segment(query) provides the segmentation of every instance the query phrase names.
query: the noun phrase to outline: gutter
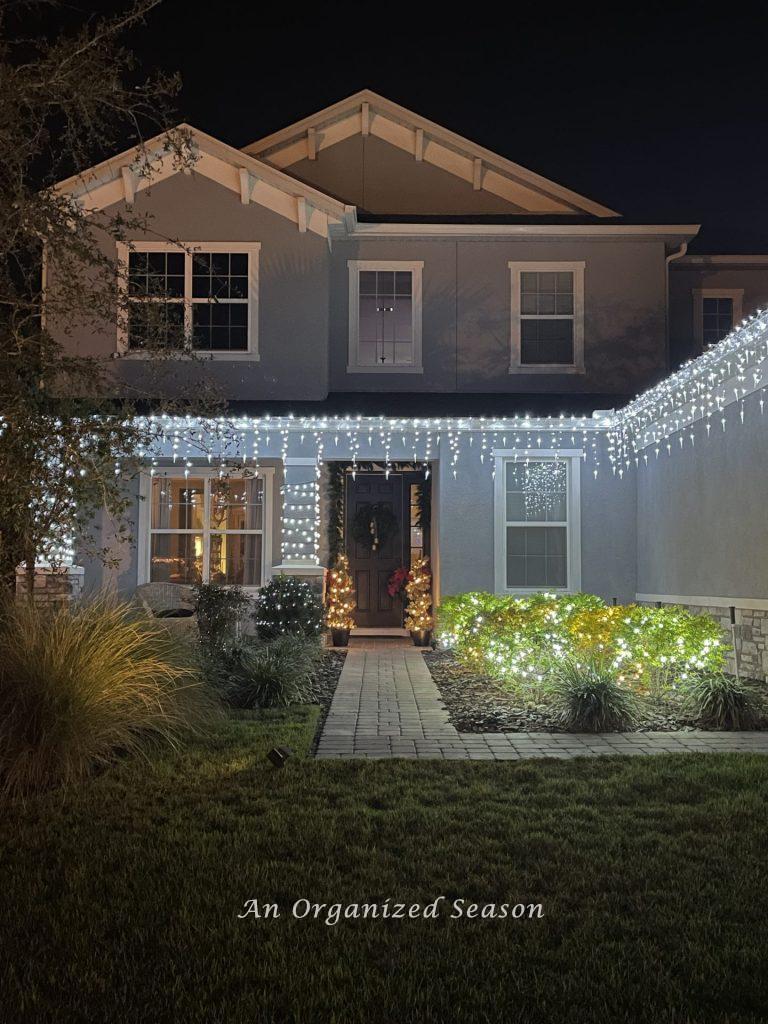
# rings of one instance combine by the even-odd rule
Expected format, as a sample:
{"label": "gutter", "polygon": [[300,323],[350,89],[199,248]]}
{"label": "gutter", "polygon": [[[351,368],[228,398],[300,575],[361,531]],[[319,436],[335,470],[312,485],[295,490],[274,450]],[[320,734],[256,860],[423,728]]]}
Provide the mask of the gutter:
{"label": "gutter", "polygon": [[665,259],[665,351],[666,369],[668,373],[671,367],[670,334],[670,327],[671,323],[670,312],[670,290],[669,281],[670,265],[674,260],[678,260],[686,255],[688,247],[688,241],[683,241],[678,249],[668,254]]}

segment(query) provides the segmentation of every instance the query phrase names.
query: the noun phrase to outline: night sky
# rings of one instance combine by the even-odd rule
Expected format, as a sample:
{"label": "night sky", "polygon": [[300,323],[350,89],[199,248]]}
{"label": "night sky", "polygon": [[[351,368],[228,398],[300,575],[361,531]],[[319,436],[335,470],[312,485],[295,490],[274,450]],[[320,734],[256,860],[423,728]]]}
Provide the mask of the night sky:
{"label": "night sky", "polygon": [[148,27],[131,33],[129,42],[146,67],[180,71],[185,85],[178,102],[179,117],[238,148],[363,88],[367,87],[531,169],[621,212],[627,221],[703,224],[703,230],[691,252],[768,253],[768,79],[765,41],[768,17],[739,15],[737,6],[716,20],[706,18],[704,7],[634,5],[629,15],[616,6],[612,19],[597,8],[563,15],[551,4],[510,5],[507,24],[489,18],[490,7],[479,7],[474,29],[471,5],[459,5],[452,17],[444,7],[444,30],[413,16],[411,4],[379,4],[349,8],[324,6],[322,18],[303,17],[297,4],[282,19],[269,12],[271,5],[241,2],[192,5],[182,0],[167,0],[151,14]]}

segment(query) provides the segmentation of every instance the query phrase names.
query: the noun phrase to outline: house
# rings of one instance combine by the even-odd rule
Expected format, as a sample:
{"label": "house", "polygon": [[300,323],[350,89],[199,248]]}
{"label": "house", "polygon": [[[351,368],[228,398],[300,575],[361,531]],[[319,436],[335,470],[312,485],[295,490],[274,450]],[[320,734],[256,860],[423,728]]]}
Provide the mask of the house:
{"label": "house", "polygon": [[[648,600],[739,610],[758,667],[765,647],[761,624],[768,611],[768,551],[763,522],[768,500],[762,390],[766,327],[759,315],[738,326],[768,303],[768,256],[688,255],[699,225],[639,224],[367,90],[238,150],[190,127],[197,162],[184,174],[159,152],[152,180],[135,175],[133,151],[116,157],[60,185],[93,210],[130,208],[152,214],[151,231],[109,253],[128,274],[129,322],[100,334],[74,330],[65,341],[73,350],[110,359],[116,376],[141,388],[153,359],[142,343],[153,286],[165,293],[167,329],[195,349],[196,359],[179,354],[177,375],[215,380],[227,396],[230,412],[217,423],[172,422],[134,487],[136,544],[123,548],[118,569],[86,566],[86,587],[109,583],[128,593],[140,582],[214,580],[256,588],[277,571],[320,579],[339,529],[353,566],[360,626],[399,627],[403,608],[386,591],[390,573],[425,552],[432,562],[434,596],[471,590],[510,592],[586,590],[617,601]],[[213,442],[206,457],[190,439],[194,430]]]}

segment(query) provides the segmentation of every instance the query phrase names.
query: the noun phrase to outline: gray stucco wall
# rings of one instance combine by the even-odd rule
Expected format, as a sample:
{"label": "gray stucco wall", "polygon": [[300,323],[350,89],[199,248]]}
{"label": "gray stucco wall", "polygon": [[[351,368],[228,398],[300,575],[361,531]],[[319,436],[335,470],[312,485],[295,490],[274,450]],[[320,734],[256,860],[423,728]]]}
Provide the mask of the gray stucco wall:
{"label": "gray stucco wall", "polygon": [[[242,205],[239,195],[195,173],[178,174],[137,195],[133,215],[150,215],[151,232],[146,234],[147,240],[175,239],[192,242],[217,241],[259,241],[259,360],[207,360],[203,363],[175,362],[162,382],[171,391],[175,382],[194,380],[203,375],[215,380],[230,399],[322,399],[328,391],[328,243],[314,232],[299,233],[297,225],[257,204]],[[86,329],[74,330],[64,341],[68,348],[81,354],[110,356],[116,349],[115,328],[96,335]],[[128,358],[114,362],[115,372],[135,384],[148,379],[146,362]],[[122,202],[106,210],[113,215],[125,208]]]}
{"label": "gray stucco wall", "polygon": [[[465,240],[413,238],[335,241],[331,261],[331,390],[480,392],[632,394],[663,376],[665,365],[665,256],[663,242]],[[349,259],[424,260],[422,326],[423,374],[348,373],[348,263]],[[585,261],[585,374],[510,374],[511,275],[509,261]]]}
{"label": "gray stucco wall", "polygon": [[475,190],[471,184],[427,162],[417,162],[412,155],[374,136],[356,135],[319,152],[315,160],[304,159],[286,169],[291,175],[345,202],[358,206],[360,210],[379,215],[512,214],[523,212],[519,207],[487,191]]}
{"label": "gray stucco wall", "polygon": [[637,472],[638,506],[638,593],[692,597],[768,598],[768,412],[761,417],[757,395],[745,401],[745,420],[742,426],[736,405],[728,406],[725,434],[716,421],[708,441],[699,427],[695,447],[672,445],[672,455],[664,453]]}
{"label": "gray stucco wall", "polygon": [[[455,479],[449,465],[449,448],[446,436],[434,450],[433,477],[433,535],[437,541],[437,550],[433,554],[442,595],[474,590],[494,591],[494,485],[489,458],[479,461],[479,434],[470,447],[466,433],[461,440],[461,454]],[[621,601],[632,599],[636,591],[635,474],[626,475],[623,480],[612,475],[601,446],[601,467],[595,479],[592,461],[581,463],[581,589]],[[114,550],[117,566],[104,569],[98,561],[84,561],[86,568],[85,589],[90,592],[106,585],[128,595],[137,584],[138,552],[135,528],[132,542]],[[281,470],[276,460],[263,460],[264,465],[275,465],[272,513],[272,563],[278,565],[281,559]],[[109,522],[98,523],[97,543],[112,547],[114,538]],[[326,450],[342,460],[351,457],[343,442],[337,447],[331,434],[326,435]],[[411,458],[411,450],[393,438],[392,459]],[[129,491],[133,496],[132,519],[138,524],[138,482],[132,480]],[[360,457],[382,458],[383,452],[374,449]],[[327,518],[325,503],[321,506],[323,532]]]}
{"label": "gray stucco wall", "polygon": [[[440,555],[440,583],[442,595],[456,594],[471,590],[495,591],[494,569],[496,554],[494,550],[494,486],[488,458],[482,464],[475,453],[462,458],[455,478],[447,465],[441,465],[438,489],[438,536]],[[629,473],[621,479],[613,475],[605,460],[601,459],[602,464],[595,479],[591,461],[582,462],[580,476],[581,504],[581,590],[598,595],[609,601],[615,597],[621,602],[633,599],[636,591],[635,476]]]}
{"label": "gray stucco wall", "polygon": [[670,276],[670,346],[673,359],[677,364],[700,354],[701,347],[694,334],[694,289],[744,289],[742,313],[746,316],[768,305],[768,265],[740,264],[694,266],[680,260],[680,264],[672,261]]}

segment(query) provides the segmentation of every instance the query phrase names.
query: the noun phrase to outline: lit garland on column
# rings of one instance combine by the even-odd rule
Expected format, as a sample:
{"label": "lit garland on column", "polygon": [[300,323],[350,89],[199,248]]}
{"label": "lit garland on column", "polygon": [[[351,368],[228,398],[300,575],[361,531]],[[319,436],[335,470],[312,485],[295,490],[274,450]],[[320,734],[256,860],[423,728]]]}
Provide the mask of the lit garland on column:
{"label": "lit garland on column", "polygon": [[411,631],[425,630],[431,630],[434,623],[431,613],[432,597],[431,592],[432,578],[428,568],[429,562],[428,558],[423,557],[415,560],[411,568],[405,587],[407,598],[407,608],[405,622],[405,628]]}
{"label": "lit garland on column", "polygon": [[330,572],[326,609],[326,624],[331,629],[349,630],[353,628],[355,624],[352,612],[355,608],[354,589],[347,556],[340,554],[337,559],[333,568]]}

